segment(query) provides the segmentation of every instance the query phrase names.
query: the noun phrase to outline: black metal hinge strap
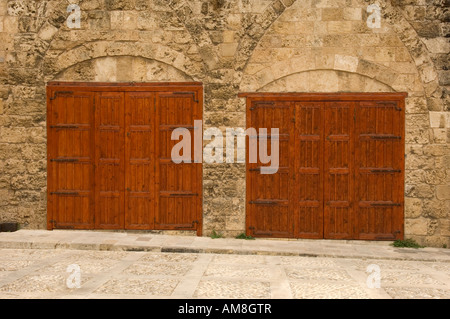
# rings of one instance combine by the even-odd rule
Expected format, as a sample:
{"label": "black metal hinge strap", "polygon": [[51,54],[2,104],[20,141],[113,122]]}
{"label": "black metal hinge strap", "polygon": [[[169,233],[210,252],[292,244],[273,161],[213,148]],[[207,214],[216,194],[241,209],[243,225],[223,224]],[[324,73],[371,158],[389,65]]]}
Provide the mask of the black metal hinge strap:
{"label": "black metal hinge strap", "polygon": [[172,94],[177,95],[192,95],[193,101],[197,103],[200,101],[197,99],[197,95],[196,92],[172,92]]}
{"label": "black metal hinge strap", "polygon": [[370,206],[373,207],[398,207],[402,205],[398,203],[397,203],[370,203]]}
{"label": "black metal hinge strap", "polygon": [[373,139],[401,139],[401,136],[389,135],[371,135],[370,138]]}
{"label": "black metal hinge strap", "polygon": [[260,200],[256,200],[258,201],[250,201],[249,204],[253,204],[266,205],[275,205],[279,203],[276,201],[269,201],[271,200],[266,201]]}
{"label": "black metal hinge strap", "polygon": [[50,195],[73,195],[71,196],[75,195],[79,195],[79,192],[51,192]]}
{"label": "black metal hinge strap", "polygon": [[59,95],[63,95],[67,94],[71,95],[75,92],[71,91],[57,91],[53,93],[55,94],[51,97],[50,98],[51,101],[56,99]]}
{"label": "black metal hinge strap", "polygon": [[51,125],[50,128],[57,129],[76,129],[80,127],[76,125],[75,125]]}
{"label": "black metal hinge strap", "polygon": [[77,162],[80,160],[78,159],[52,159],[49,161],[54,162]]}
{"label": "black metal hinge strap", "polygon": [[371,173],[401,173],[402,171],[403,170],[395,169],[373,169],[372,168]]}

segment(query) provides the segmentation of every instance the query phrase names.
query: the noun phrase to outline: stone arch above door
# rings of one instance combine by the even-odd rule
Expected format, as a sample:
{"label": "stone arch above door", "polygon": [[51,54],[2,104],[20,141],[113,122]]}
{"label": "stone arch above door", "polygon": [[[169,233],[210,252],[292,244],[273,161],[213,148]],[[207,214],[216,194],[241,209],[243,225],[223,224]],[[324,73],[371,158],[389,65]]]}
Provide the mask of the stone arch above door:
{"label": "stone arch above door", "polygon": [[184,72],[168,64],[152,59],[130,56],[110,56],[92,59],[78,63],[64,70],[57,75],[53,80],[68,81],[86,81],[113,82],[117,81],[122,82],[187,82],[194,80]]}

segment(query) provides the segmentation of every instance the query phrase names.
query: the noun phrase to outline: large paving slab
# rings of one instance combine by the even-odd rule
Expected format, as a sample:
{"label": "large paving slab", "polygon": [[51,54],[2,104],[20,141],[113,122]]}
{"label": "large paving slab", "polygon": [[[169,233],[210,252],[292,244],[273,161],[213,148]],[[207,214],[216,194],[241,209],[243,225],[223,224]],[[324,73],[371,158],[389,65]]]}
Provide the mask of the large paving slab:
{"label": "large paving slab", "polygon": [[[217,254],[209,253],[178,253],[57,249],[5,249],[0,249],[0,299],[30,298],[71,299],[85,298],[94,299],[98,298],[209,299],[246,299],[250,298],[277,299],[336,299],[442,298],[446,299],[450,298],[450,263],[441,261],[428,261],[290,256]],[[371,288],[367,283],[371,273],[367,268],[374,265],[380,268],[380,287]],[[78,269],[79,286],[74,285],[76,282],[74,269]]]}

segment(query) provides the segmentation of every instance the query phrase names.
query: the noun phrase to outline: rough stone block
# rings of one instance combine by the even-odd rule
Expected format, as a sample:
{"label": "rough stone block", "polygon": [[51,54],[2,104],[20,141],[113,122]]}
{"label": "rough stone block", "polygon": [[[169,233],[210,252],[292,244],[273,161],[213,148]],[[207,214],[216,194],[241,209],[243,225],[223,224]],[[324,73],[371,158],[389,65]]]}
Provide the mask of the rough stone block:
{"label": "rough stone block", "polygon": [[422,200],[418,198],[414,198],[406,197],[405,200],[405,218],[416,218],[421,216],[422,212]]}
{"label": "rough stone block", "polygon": [[444,70],[446,71],[438,71],[438,73],[439,83],[444,86],[450,86],[450,71],[448,70]]}
{"label": "rough stone block", "polygon": [[3,32],[9,33],[13,34],[18,32],[18,18],[14,16],[4,16],[3,19]]}
{"label": "rough stone block", "polygon": [[384,62],[395,61],[395,54],[396,50],[395,48],[385,47],[378,47],[377,49],[376,47],[375,60],[379,62]]}
{"label": "rough stone block", "polygon": [[435,196],[434,191],[434,187],[431,186],[427,184],[418,184],[416,185],[407,185],[405,188],[405,195],[412,197],[418,198],[429,199],[434,197]]}
{"label": "rough stone block", "polygon": [[352,22],[350,21],[329,21],[328,24],[328,32],[331,34],[350,33],[352,30]]}
{"label": "rough stone block", "polygon": [[430,127],[433,128],[445,128],[446,126],[446,113],[444,112],[429,112],[430,120]]}
{"label": "rough stone block", "polygon": [[343,19],[345,20],[354,21],[358,21],[362,19],[362,10],[361,8],[357,8],[347,7],[343,9]]}
{"label": "rough stone block", "polygon": [[107,82],[111,81],[116,81],[116,67],[117,67],[116,63],[117,63],[115,58],[111,57],[101,59],[97,59],[94,64],[95,74],[95,80],[98,81],[107,81]]}
{"label": "rough stone block", "polygon": [[232,57],[235,55],[237,48],[239,44],[237,43],[224,43],[219,45],[219,51],[221,56],[226,57]]}
{"label": "rough stone block", "polygon": [[405,101],[406,107],[406,113],[412,113],[410,114],[417,113],[425,113],[428,111],[426,99],[422,97],[407,97]]}
{"label": "rough stone block", "polygon": [[343,9],[341,8],[323,8],[321,18],[322,16],[322,21],[339,21],[343,19]]}
{"label": "rough stone block", "polygon": [[427,235],[427,219],[422,218],[419,218],[415,219],[406,219],[405,222],[405,233],[413,235]]}
{"label": "rough stone block", "polygon": [[432,143],[439,144],[446,144],[447,142],[447,129],[443,128],[433,128],[431,132],[432,132]]}
{"label": "rough stone block", "polygon": [[445,38],[444,38],[438,37],[440,38],[426,39],[422,39],[428,49],[430,53],[444,53],[448,54],[449,51],[450,53],[450,42]]}
{"label": "rough stone block", "polygon": [[338,55],[339,54],[335,55],[334,64],[334,69],[350,72],[356,72],[358,65],[359,61],[357,57]]}
{"label": "rough stone block", "polygon": [[436,188],[436,195],[438,199],[443,200],[450,200],[450,185],[437,185]]}
{"label": "rough stone block", "polygon": [[440,234],[443,236],[450,236],[450,219],[442,219],[438,222],[440,222]]}
{"label": "rough stone block", "polygon": [[450,213],[444,201],[438,201],[434,199],[425,199],[424,201],[423,199],[422,215],[423,217],[435,219],[447,219]]}
{"label": "rough stone block", "polygon": [[281,1],[286,7],[290,7],[295,1],[296,0],[281,0]]}
{"label": "rough stone block", "polygon": [[318,71],[310,72],[309,77],[310,81],[309,86],[311,92],[335,92],[339,90],[339,81],[338,76],[336,72]]}

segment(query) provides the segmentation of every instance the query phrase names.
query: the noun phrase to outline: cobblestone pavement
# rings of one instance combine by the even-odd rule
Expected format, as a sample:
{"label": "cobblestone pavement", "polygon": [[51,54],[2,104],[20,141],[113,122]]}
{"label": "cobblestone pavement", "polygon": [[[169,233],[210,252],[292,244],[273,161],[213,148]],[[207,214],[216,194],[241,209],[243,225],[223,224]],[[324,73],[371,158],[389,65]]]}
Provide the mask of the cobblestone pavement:
{"label": "cobblestone pavement", "polygon": [[[326,298],[445,298],[450,299],[450,263],[443,261],[420,261],[318,257],[249,255],[196,253],[178,253],[52,249],[0,249],[0,298],[239,298],[274,298],[278,299],[301,298],[315,299]],[[367,282],[376,283],[376,272],[368,272],[368,266],[373,264],[379,266],[381,288],[368,288]],[[80,279],[80,288],[68,288],[76,286],[78,278]],[[79,278],[76,271],[78,265],[81,272]]]}

